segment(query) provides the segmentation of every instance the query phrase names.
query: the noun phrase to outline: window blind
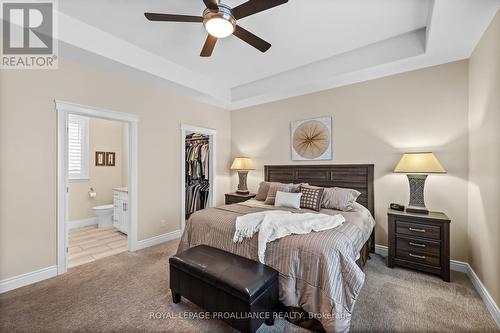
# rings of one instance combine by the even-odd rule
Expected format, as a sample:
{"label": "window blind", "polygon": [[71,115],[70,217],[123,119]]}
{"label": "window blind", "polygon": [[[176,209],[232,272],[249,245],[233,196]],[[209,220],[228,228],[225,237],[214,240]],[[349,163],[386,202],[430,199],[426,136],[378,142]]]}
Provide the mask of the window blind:
{"label": "window blind", "polygon": [[70,114],[68,116],[68,169],[69,179],[88,179],[88,118],[81,116]]}

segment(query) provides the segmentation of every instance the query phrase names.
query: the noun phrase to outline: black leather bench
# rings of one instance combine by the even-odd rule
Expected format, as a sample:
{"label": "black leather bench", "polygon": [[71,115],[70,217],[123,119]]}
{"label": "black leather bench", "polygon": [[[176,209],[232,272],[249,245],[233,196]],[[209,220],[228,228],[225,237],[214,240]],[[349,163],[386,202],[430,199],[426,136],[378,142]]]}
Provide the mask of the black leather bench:
{"label": "black leather bench", "polygon": [[278,310],[278,272],[272,268],[258,262],[211,247],[202,245],[189,249],[170,258],[170,286],[174,303],[179,303],[182,295],[205,310],[212,313],[212,317],[223,320],[236,329],[243,332],[255,332],[264,321],[269,325],[274,324],[274,318]]}

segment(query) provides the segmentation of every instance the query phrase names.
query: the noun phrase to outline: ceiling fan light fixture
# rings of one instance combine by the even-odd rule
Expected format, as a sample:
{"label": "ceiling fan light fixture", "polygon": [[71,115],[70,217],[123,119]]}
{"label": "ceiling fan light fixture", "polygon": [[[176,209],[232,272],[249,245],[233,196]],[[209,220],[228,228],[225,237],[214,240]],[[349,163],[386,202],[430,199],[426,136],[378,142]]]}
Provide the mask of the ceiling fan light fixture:
{"label": "ceiling fan light fixture", "polygon": [[177,22],[182,22],[203,23],[208,35],[200,53],[200,57],[210,57],[213,51],[218,39],[227,37],[233,35],[263,53],[269,50],[271,44],[247,30],[237,24],[237,20],[253,15],[284,4],[289,0],[249,0],[233,8],[219,2],[221,0],[202,0],[206,7],[201,16],[145,12],[144,15],[150,21]]}
{"label": "ceiling fan light fixture", "polygon": [[208,20],[204,23],[205,28],[209,34],[217,38],[224,38],[230,36],[234,31],[234,26],[231,22],[224,18],[220,17],[215,17]]}
{"label": "ceiling fan light fixture", "polygon": [[236,21],[232,13],[231,8],[223,4],[219,3],[217,10],[212,10],[208,8],[204,11],[203,16],[204,20],[203,21],[205,28],[210,35],[217,38],[223,38],[227,37],[233,33],[235,29],[236,25]]}

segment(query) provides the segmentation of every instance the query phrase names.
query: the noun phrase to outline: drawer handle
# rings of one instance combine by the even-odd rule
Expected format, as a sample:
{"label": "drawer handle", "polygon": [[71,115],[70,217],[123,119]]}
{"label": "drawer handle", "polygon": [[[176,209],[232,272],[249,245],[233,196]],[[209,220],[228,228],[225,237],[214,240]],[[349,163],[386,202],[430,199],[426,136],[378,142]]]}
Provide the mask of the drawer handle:
{"label": "drawer handle", "polygon": [[425,259],[426,257],[422,255],[418,255],[410,253],[409,252],[409,256],[421,259]]}
{"label": "drawer handle", "polygon": [[425,244],[421,244],[412,242],[409,242],[409,245],[412,246],[424,248],[427,246]]}
{"label": "drawer handle", "polygon": [[426,231],[425,229],[421,229],[413,228],[409,227],[409,229],[408,227],[409,231],[411,231],[425,233]]}

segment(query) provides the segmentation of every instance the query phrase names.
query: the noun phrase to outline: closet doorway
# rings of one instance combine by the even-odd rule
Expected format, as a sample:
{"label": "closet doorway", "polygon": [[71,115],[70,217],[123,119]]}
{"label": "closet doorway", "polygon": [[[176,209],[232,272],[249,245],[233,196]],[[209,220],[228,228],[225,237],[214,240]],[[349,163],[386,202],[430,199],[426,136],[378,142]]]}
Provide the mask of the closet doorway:
{"label": "closet doorway", "polygon": [[216,130],[213,129],[181,124],[181,232],[185,227],[185,223],[188,216],[195,211],[205,208],[216,206],[216,162],[215,158],[216,154]]}

